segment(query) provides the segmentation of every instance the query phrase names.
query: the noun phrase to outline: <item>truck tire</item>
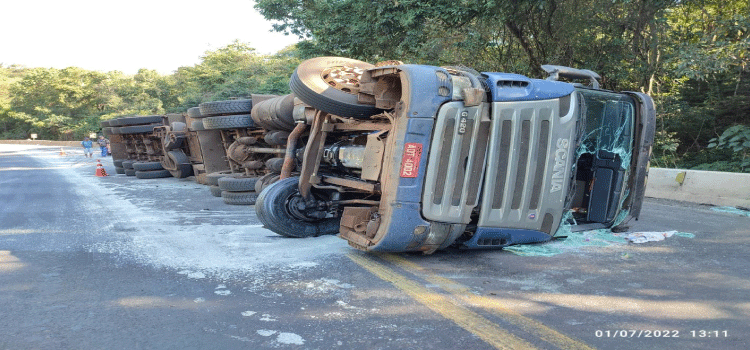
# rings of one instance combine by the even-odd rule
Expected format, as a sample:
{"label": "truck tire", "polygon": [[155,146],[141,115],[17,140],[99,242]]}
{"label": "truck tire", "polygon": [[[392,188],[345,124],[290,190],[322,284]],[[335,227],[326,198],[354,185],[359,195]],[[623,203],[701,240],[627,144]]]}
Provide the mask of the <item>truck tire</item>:
{"label": "truck tire", "polygon": [[190,130],[196,131],[205,130],[205,128],[202,120],[195,120],[191,122]]}
{"label": "truck tire", "polygon": [[209,186],[209,187],[211,195],[215,196],[216,197],[221,197],[222,191],[218,186],[213,185]]}
{"label": "truck tire", "polygon": [[149,171],[137,171],[135,172],[135,176],[140,179],[147,179],[162,178],[171,177],[171,173],[169,171],[165,170],[151,170]]}
{"label": "truck tire", "polygon": [[162,170],[164,169],[161,163],[159,162],[136,162],[132,164],[133,169],[137,171],[143,171]]}
{"label": "truck tire", "polygon": [[258,179],[257,177],[223,177],[218,179],[218,187],[224,191],[237,192],[255,192],[255,185]]}
{"label": "truck tire", "polygon": [[290,79],[290,88],[295,95],[305,103],[315,108],[328,113],[344,117],[368,117],[379,112],[373,105],[359,104],[356,92],[359,86],[359,79],[363,70],[375,67],[368,63],[352,59],[340,57],[319,57],[304,61],[296,68]]}
{"label": "truck tire", "polygon": [[119,167],[115,167],[115,172],[118,174],[125,174],[125,168]]}
{"label": "truck tire", "polygon": [[131,168],[124,168],[124,171],[125,175],[130,176],[135,176],[137,171]]}
{"label": "truck tire", "polygon": [[100,122],[100,125],[103,129],[104,127],[108,127],[112,126],[110,124],[110,120],[105,120]]}
{"label": "truck tire", "polygon": [[240,192],[222,191],[221,196],[225,204],[234,205],[251,205],[255,204],[258,196],[256,192],[252,191]]}
{"label": "truck tire", "polygon": [[111,127],[110,130],[112,134],[113,135],[117,135],[121,134],[120,129],[120,127]]}
{"label": "truck tire", "polygon": [[133,169],[133,164],[137,161],[133,160],[123,160],[121,164],[123,168],[128,169]]}
{"label": "truck tire", "polygon": [[207,117],[220,115],[249,114],[252,109],[252,100],[248,99],[239,99],[235,100],[231,100],[217,101],[201,103],[199,107],[201,115]]}
{"label": "truck tire", "polygon": [[204,129],[208,130],[225,129],[246,128],[254,126],[253,120],[249,114],[243,114],[239,115],[235,115],[219,116],[207,117],[202,120]]}
{"label": "truck tire", "polygon": [[162,116],[158,115],[153,115],[149,116],[143,116],[123,117],[115,119],[110,120],[110,126],[128,126],[135,125],[150,124],[155,123],[162,124],[163,120]]}
{"label": "truck tire", "polygon": [[189,176],[193,175],[193,169],[189,159],[182,150],[175,150],[167,152],[167,156],[172,163],[176,165],[176,170],[169,170],[172,176],[176,178],[185,178]]}
{"label": "truck tire", "polygon": [[226,171],[220,171],[222,172],[217,172],[211,173],[206,175],[206,181],[208,185],[214,186],[218,186],[218,182],[219,178],[225,177],[228,176],[238,176]]}
{"label": "truck tire", "polygon": [[294,209],[294,204],[302,200],[299,194],[299,177],[291,177],[279,181],[269,186],[259,194],[255,204],[256,214],[265,227],[282,236],[299,238],[312,237],[329,234],[335,234],[339,232],[340,218],[316,219],[305,217],[299,211]]}
{"label": "truck tire", "polygon": [[260,193],[267,187],[280,179],[280,174],[276,173],[270,173],[265,175],[264,175],[259,178],[255,185],[255,192]]}
{"label": "truck tire", "polygon": [[115,159],[117,160],[113,160],[113,165],[116,167],[123,167],[123,166],[122,162],[123,164],[124,159]]}
{"label": "truck tire", "polygon": [[161,126],[161,124],[150,124],[148,125],[123,126],[119,128],[119,132],[122,134],[148,133],[153,132],[154,127],[159,126]]}
{"label": "truck tire", "polygon": [[199,107],[192,107],[187,110],[187,116],[193,118],[201,118],[202,116]]}

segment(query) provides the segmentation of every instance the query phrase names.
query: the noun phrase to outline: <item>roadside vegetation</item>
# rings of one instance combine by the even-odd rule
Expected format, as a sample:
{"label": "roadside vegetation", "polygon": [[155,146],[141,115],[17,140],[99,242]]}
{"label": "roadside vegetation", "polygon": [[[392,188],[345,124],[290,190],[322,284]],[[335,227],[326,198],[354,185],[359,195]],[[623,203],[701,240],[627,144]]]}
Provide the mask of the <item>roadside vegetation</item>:
{"label": "roadside vegetation", "polygon": [[598,71],[604,88],[648,92],[657,102],[657,129],[652,166],[709,170],[750,172],[750,6],[746,0],[565,0],[474,1],[360,0],[258,0],[255,7],[282,32],[301,37],[300,43],[274,55],[258,55],[249,44],[236,42],[218,50],[206,52],[199,64],[180,68],[166,77],[146,68],[131,76],[116,72],[96,72],[73,67],[62,69],[33,68],[0,65],[0,138],[28,138],[31,132],[48,139],[76,139],[98,129],[98,121],[124,115],[181,112],[202,102],[247,96],[251,93],[289,93],[288,78],[302,59],[324,55],[344,56],[372,62],[396,59],[409,63],[468,66],[478,71],[503,71],[544,78],[540,65],[548,63]]}

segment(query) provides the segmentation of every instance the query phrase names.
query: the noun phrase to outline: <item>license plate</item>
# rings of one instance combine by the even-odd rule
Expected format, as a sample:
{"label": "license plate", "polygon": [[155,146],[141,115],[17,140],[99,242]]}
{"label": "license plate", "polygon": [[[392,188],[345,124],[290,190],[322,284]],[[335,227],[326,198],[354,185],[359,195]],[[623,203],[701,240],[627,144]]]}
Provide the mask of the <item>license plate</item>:
{"label": "license plate", "polygon": [[416,178],[418,175],[419,165],[422,153],[422,144],[418,143],[406,143],[404,147],[404,152],[401,165],[400,176],[406,178]]}

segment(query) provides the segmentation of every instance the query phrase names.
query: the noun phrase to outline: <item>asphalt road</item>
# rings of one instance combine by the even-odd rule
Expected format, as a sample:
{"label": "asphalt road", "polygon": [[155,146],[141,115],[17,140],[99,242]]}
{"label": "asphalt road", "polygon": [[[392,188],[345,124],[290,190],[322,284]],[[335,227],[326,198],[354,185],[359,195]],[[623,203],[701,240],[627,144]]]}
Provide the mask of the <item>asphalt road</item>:
{"label": "asphalt road", "polygon": [[[497,348],[582,349],[748,349],[750,325],[750,216],[716,211],[708,206],[647,199],[640,221],[633,223],[631,231],[678,232],[662,241],[634,244],[607,233],[572,234],[566,240],[509,251],[447,251],[428,256],[413,254],[387,255],[364,254],[348,247],[344,241],[333,236],[310,239],[284,239],[260,227],[251,207],[226,205],[206,188],[187,179],[141,180],[124,176],[94,177],[95,160],[84,159],[78,149],[68,149],[65,157],[55,148],[0,144],[0,349],[267,349],[493,349]],[[102,159],[106,170],[115,173],[110,159]]]}

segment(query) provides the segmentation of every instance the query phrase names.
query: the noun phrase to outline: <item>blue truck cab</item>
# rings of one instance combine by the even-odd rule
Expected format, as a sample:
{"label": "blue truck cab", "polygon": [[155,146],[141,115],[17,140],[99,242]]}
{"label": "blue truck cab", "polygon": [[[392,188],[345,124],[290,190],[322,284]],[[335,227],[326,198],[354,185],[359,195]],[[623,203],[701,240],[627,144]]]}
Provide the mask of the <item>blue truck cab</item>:
{"label": "blue truck cab", "polygon": [[[556,66],[543,66],[550,74],[549,79],[533,79],[517,74],[491,72],[479,73],[463,68],[397,64],[363,69],[357,80],[357,103],[375,108],[361,115],[340,116],[350,111],[323,111],[313,106],[308,142],[301,157],[303,163],[299,177],[285,181],[297,186],[304,200],[298,200],[296,208],[317,208],[317,214],[297,217],[307,224],[297,227],[312,234],[336,233],[360,250],[390,252],[419,251],[430,253],[452,246],[469,249],[495,249],[510,245],[550,241],[562,226],[575,230],[621,226],[629,220],[638,217],[644,193],[654,129],[654,105],[650,97],[640,93],[619,93],[600,89],[595,72]],[[271,230],[288,218],[275,218],[268,212],[290,210],[262,204],[266,201],[291,201],[263,192],[259,198],[259,217]],[[586,85],[564,82],[559,79],[586,80]]]}

